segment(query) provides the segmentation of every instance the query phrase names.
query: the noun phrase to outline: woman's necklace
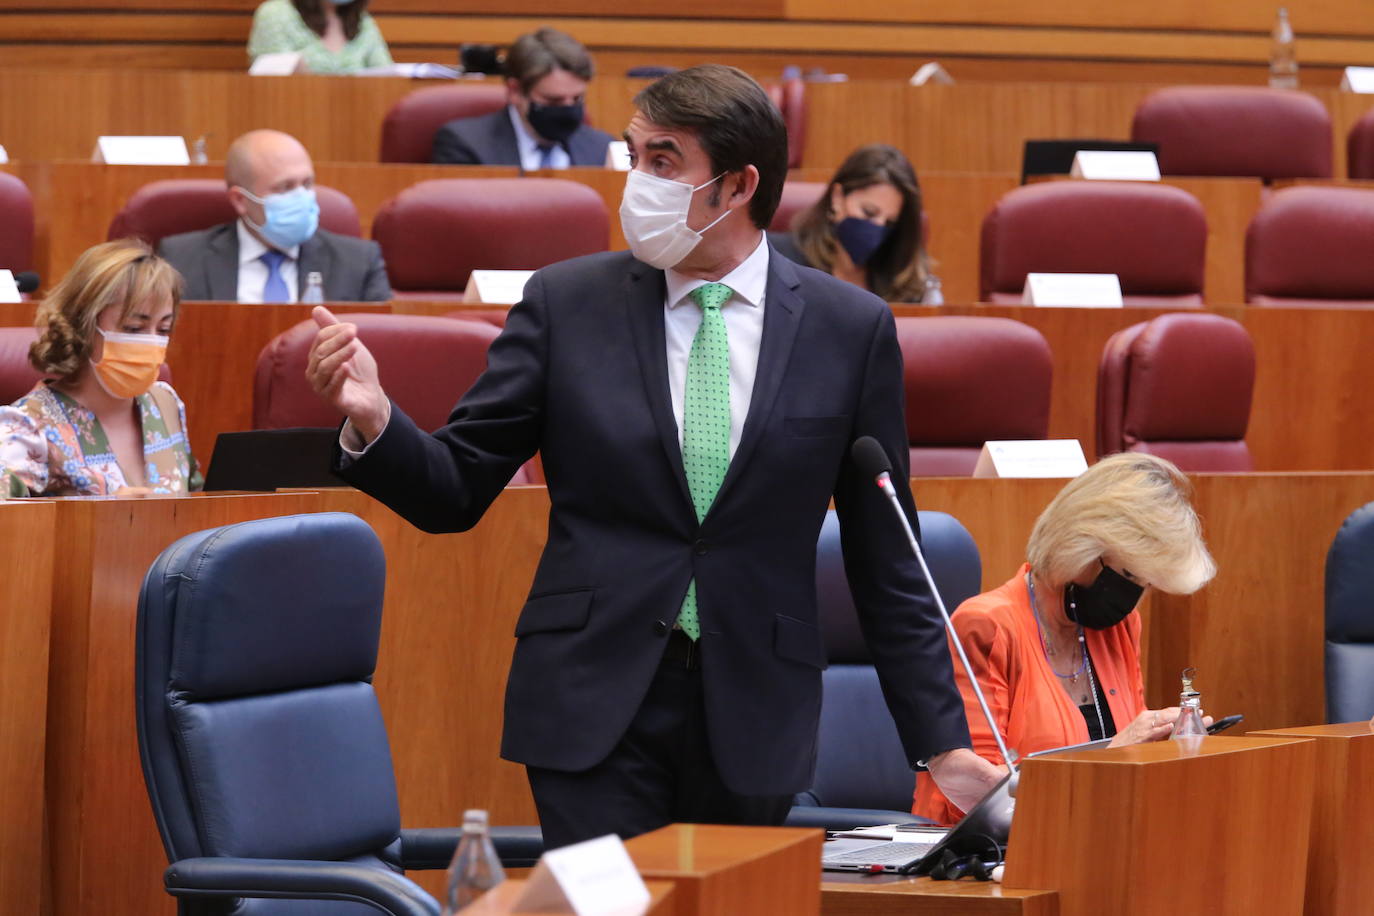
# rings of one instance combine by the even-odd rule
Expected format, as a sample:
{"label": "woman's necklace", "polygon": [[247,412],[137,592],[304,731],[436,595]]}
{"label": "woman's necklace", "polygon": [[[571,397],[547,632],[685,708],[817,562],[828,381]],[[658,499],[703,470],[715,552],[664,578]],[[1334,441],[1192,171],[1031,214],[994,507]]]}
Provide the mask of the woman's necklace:
{"label": "woman's necklace", "polygon": [[1099,735],[1105,736],[1105,721],[1102,714],[1093,669],[1090,664],[1082,625],[1077,625],[1077,636],[1081,656],[1079,669],[1071,674],[1061,674],[1055,669],[1045,636],[1045,626],[1039,615],[1032,574],[1027,571],[1026,578],[1033,615],[1037,623],[1037,630],[1044,656],[1049,667],[1056,677],[1067,680],[1073,685],[1083,673],[1087,673],[1089,689],[1099,726]]}

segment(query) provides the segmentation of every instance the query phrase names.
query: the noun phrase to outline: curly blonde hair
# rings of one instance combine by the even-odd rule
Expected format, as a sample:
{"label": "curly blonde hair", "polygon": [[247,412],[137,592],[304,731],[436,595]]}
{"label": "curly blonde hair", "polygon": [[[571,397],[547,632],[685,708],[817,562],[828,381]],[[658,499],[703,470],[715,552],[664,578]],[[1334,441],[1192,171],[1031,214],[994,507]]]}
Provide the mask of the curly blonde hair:
{"label": "curly blonde hair", "polygon": [[1037,519],[1027,546],[1027,558],[1034,572],[1051,588],[1060,588],[1105,557],[1129,570],[1135,577],[1165,593],[1192,594],[1214,577],[1216,568],[1202,537],[1201,524],[1191,504],[1192,484],[1176,466],[1164,459],[1144,453],[1121,453],[1104,458],[1066,485]]}
{"label": "curly blonde hair", "polygon": [[121,321],[149,299],[172,301],[174,320],[181,300],[183,278],[170,264],[158,256],[141,240],[124,239],[97,245],[84,252],[59,284],[47,294],[37,310],[35,325],[40,335],[29,350],[30,363],[42,374],[60,380],[67,380],[79,373],[89,357],[98,317],[106,308],[119,307]]}

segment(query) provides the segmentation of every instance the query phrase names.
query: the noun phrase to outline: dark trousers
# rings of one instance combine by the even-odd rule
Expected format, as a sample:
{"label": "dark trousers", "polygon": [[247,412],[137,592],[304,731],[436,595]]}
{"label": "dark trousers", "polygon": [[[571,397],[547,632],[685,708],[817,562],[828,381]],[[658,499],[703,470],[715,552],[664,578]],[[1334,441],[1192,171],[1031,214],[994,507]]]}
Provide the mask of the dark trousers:
{"label": "dark trousers", "polygon": [[723,784],[712,757],[705,725],[700,664],[696,646],[679,631],[675,631],[645,699],[624,736],[605,760],[588,770],[573,773],[527,766],[528,778],[539,815],[546,850],[612,833],[626,839],[672,823],[780,825],[791,807],[792,795],[747,796],[732,792]]}

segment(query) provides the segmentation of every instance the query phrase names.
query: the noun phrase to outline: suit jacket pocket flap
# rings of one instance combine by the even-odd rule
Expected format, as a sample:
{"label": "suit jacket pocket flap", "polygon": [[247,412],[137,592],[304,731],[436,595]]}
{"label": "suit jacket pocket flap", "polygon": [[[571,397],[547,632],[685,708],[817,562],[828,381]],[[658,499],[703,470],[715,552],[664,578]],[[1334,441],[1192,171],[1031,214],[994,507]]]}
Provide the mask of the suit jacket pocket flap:
{"label": "suit jacket pocket flap", "polygon": [[514,636],[519,637],[535,633],[579,629],[586,625],[595,589],[588,588],[542,595],[528,599],[518,619]]}
{"label": "suit jacket pocket flap", "polygon": [[785,417],[784,422],[785,435],[801,438],[824,438],[847,435],[850,427],[850,418],[846,416],[819,416],[815,417]]}
{"label": "suit jacket pocket flap", "polygon": [[826,659],[820,633],[816,626],[797,619],[778,614],[775,619],[775,634],[774,651],[777,656],[821,669],[826,668]]}

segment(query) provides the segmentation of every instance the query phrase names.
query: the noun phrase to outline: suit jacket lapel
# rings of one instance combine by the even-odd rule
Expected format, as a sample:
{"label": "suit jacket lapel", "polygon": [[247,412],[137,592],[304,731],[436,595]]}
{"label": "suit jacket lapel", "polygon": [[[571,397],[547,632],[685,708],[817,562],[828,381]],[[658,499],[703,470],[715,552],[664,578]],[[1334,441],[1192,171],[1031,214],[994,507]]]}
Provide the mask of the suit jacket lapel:
{"label": "suit jacket lapel", "polygon": [[764,305],[764,323],[753,392],[740,441],[712,507],[720,505],[735,482],[743,473],[760,439],[766,432],[770,415],[782,385],[805,304],[799,292],[800,280],[792,263],[777,252],[770,244],[768,276]]}
{"label": "suit jacket lapel", "polygon": [[210,299],[220,301],[238,301],[239,250],[236,223],[229,223],[216,228],[208,239],[207,254],[202,263],[206,288]]}
{"label": "suit jacket lapel", "polygon": [[491,163],[510,163],[523,168],[519,146],[508,107],[492,114],[493,121],[490,139],[493,147],[491,156],[487,161]]}
{"label": "suit jacket lapel", "polygon": [[667,370],[665,329],[663,304],[666,293],[663,272],[633,260],[624,282],[627,323],[630,328],[641,371],[647,402],[667,458],[672,468],[687,506],[693,506],[684,471],[676,419],[673,414]]}

